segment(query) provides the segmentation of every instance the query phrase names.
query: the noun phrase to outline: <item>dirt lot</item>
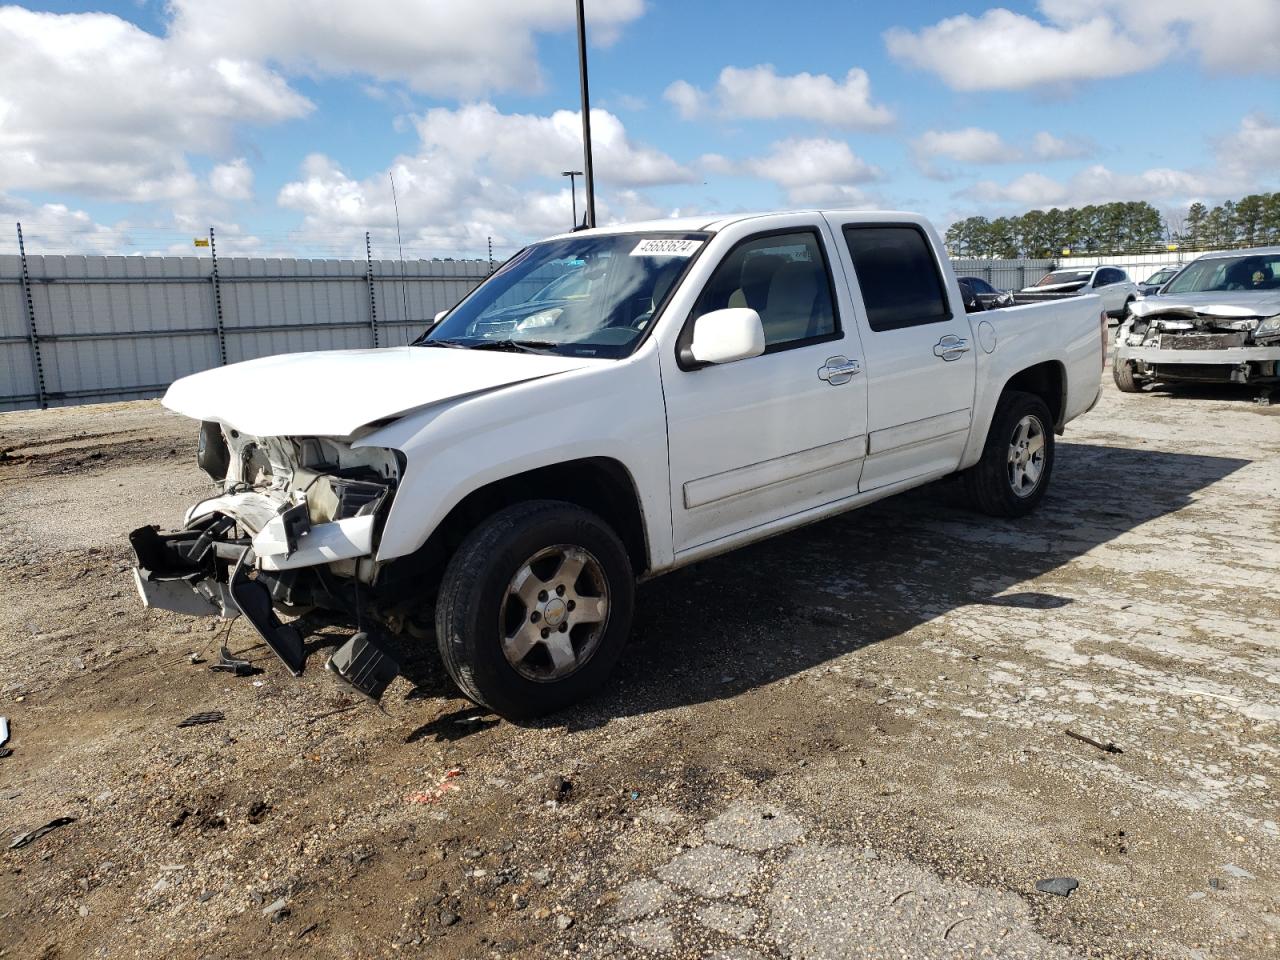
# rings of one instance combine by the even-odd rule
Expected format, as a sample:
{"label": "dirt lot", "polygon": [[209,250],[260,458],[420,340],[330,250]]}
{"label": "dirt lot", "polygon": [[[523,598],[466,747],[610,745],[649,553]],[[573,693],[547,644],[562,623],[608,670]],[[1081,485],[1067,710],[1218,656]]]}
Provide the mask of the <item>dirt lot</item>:
{"label": "dirt lot", "polygon": [[[245,679],[210,672],[214,624],[141,609],[128,572],[127,531],[146,522],[172,523],[208,486],[194,465],[194,429],[151,402],[0,415],[0,711],[13,722],[12,755],[0,761],[0,824],[5,836],[0,897],[0,954],[17,957],[491,957],[1280,957],[1280,563],[1280,413],[1233,391],[1121,396],[1108,386],[1102,403],[1060,443],[1054,491],[1035,518],[1001,523],[969,513],[943,483],[644,585],[635,641],[607,694],[564,716],[524,727],[496,721],[456,697],[427,646],[397,650],[414,682],[398,679],[379,711],[345,693],[322,668],[326,651],[346,636],[331,626],[310,637],[311,668],[295,681],[238,625],[230,641],[263,668]],[[15,850],[9,839],[62,816],[76,819]],[[1037,880],[1075,878],[1069,898],[1036,891]],[[180,718],[216,708],[224,722],[179,730]],[[1109,753],[1064,734],[1067,728],[1124,751]]]}

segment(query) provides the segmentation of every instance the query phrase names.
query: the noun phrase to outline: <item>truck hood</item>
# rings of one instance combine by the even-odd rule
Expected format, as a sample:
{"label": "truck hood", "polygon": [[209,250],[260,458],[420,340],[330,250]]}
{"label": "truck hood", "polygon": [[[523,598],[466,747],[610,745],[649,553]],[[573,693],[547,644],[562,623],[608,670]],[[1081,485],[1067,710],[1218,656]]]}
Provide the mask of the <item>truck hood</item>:
{"label": "truck hood", "polygon": [[176,380],[164,395],[163,405],[176,412],[200,420],[210,420],[254,436],[347,436],[366,424],[390,418],[439,402],[574,370],[601,361],[559,356],[426,347],[399,347],[275,355],[208,370]]}
{"label": "truck hood", "polygon": [[[1235,318],[1255,317],[1269,317],[1280,313],[1280,291],[1241,291],[1213,291],[1200,293],[1176,294],[1149,297],[1132,305],[1130,309],[1138,316],[1143,316],[1166,312],[1173,308],[1189,308],[1199,315]],[[1139,311],[1142,304],[1147,306]]]}

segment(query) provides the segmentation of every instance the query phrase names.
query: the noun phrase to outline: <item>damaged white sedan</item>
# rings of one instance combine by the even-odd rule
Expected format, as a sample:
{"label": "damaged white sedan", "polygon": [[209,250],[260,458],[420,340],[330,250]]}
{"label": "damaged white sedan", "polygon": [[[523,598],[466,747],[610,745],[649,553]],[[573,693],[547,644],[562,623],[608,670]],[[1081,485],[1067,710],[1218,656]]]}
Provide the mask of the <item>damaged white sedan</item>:
{"label": "damaged white sedan", "polygon": [[1113,368],[1114,381],[1122,392],[1139,392],[1146,383],[1212,382],[1260,385],[1268,391],[1280,382],[1280,247],[1207,254],[1189,263],[1163,288],[1160,294],[1131,304],[1129,316],[1117,331]]}
{"label": "damaged white sedan", "polygon": [[[307,654],[296,620],[314,609],[335,612],[359,631],[329,659],[333,671],[375,699],[397,674],[387,634],[434,635],[444,665],[463,693],[509,718],[547,713],[580,699],[603,684],[630,631],[636,582],[957,472],[981,510],[1008,518],[1029,514],[1050,488],[1056,435],[1097,401],[1108,327],[1098,298],[1089,296],[966,314],[959,286],[934,228],[911,213],[800,212],[675,220],[577,232],[526,247],[410,346],[268,357],[196,374],[172,384],[164,405],[201,422],[198,461],[217,484],[215,495],[190,507],[178,531],[134,530],[137,586],[146,604],[183,613],[245,619],[295,675]],[[239,666],[224,648],[223,668]]]}

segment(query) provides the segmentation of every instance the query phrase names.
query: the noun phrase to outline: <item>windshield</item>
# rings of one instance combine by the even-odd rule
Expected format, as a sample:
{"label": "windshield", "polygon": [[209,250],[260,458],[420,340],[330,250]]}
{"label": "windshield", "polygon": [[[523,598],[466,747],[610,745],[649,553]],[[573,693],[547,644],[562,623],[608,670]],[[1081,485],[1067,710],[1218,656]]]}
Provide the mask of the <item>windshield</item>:
{"label": "windshield", "polygon": [[1061,271],[1048,274],[1037,282],[1036,286],[1044,286],[1087,281],[1093,273],[1090,269],[1081,271]]}
{"label": "windshield", "polygon": [[1171,282],[1164,294],[1184,294],[1206,292],[1228,291],[1273,290],[1280,289],[1280,252],[1266,255],[1250,255],[1202,259],[1192,262]]}
{"label": "windshield", "polygon": [[709,235],[704,233],[584,236],[543,242],[526,248],[468,296],[417,344],[421,345],[537,351],[571,356],[622,357],[630,353],[639,343],[663,303]]}
{"label": "windshield", "polygon": [[1148,285],[1161,285],[1169,280],[1177,271],[1172,268],[1162,268],[1148,277],[1144,283]]}

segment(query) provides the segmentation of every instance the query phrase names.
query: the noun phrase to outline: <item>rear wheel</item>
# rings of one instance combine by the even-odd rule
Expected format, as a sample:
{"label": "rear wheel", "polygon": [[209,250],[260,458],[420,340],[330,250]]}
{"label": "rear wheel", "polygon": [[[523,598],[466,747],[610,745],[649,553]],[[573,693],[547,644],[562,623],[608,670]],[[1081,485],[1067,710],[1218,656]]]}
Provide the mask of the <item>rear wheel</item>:
{"label": "rear wheel", "polygon": [[1139,393],[1142,389],[1142,383],[1135,378],[1133,364],[1116,358],[1113,362],[1113,379],[1118,389],[1124,393]]}
{"label": "rear wheel", "polygon": [[530,501],[497,512],[473,531],[448,564],[442,581],[436,611],[437,641],[445,667],[466,697],[514,720],[552,712],[586,697],[601,686],[619,657],[631,625],[635,579],[624,544],[602,519],[580,507],[557,501]]}
{"label": "rear wheel", "polygon": [[965,489],[976,508],[992,516],[1019,517],[1027,514],[1037,506],[1049,486],[1055,454],[1053,423],[1047,406],[1039,396],[1018,391],[1007,391],[998,402],[980,461],[964,473]]}

